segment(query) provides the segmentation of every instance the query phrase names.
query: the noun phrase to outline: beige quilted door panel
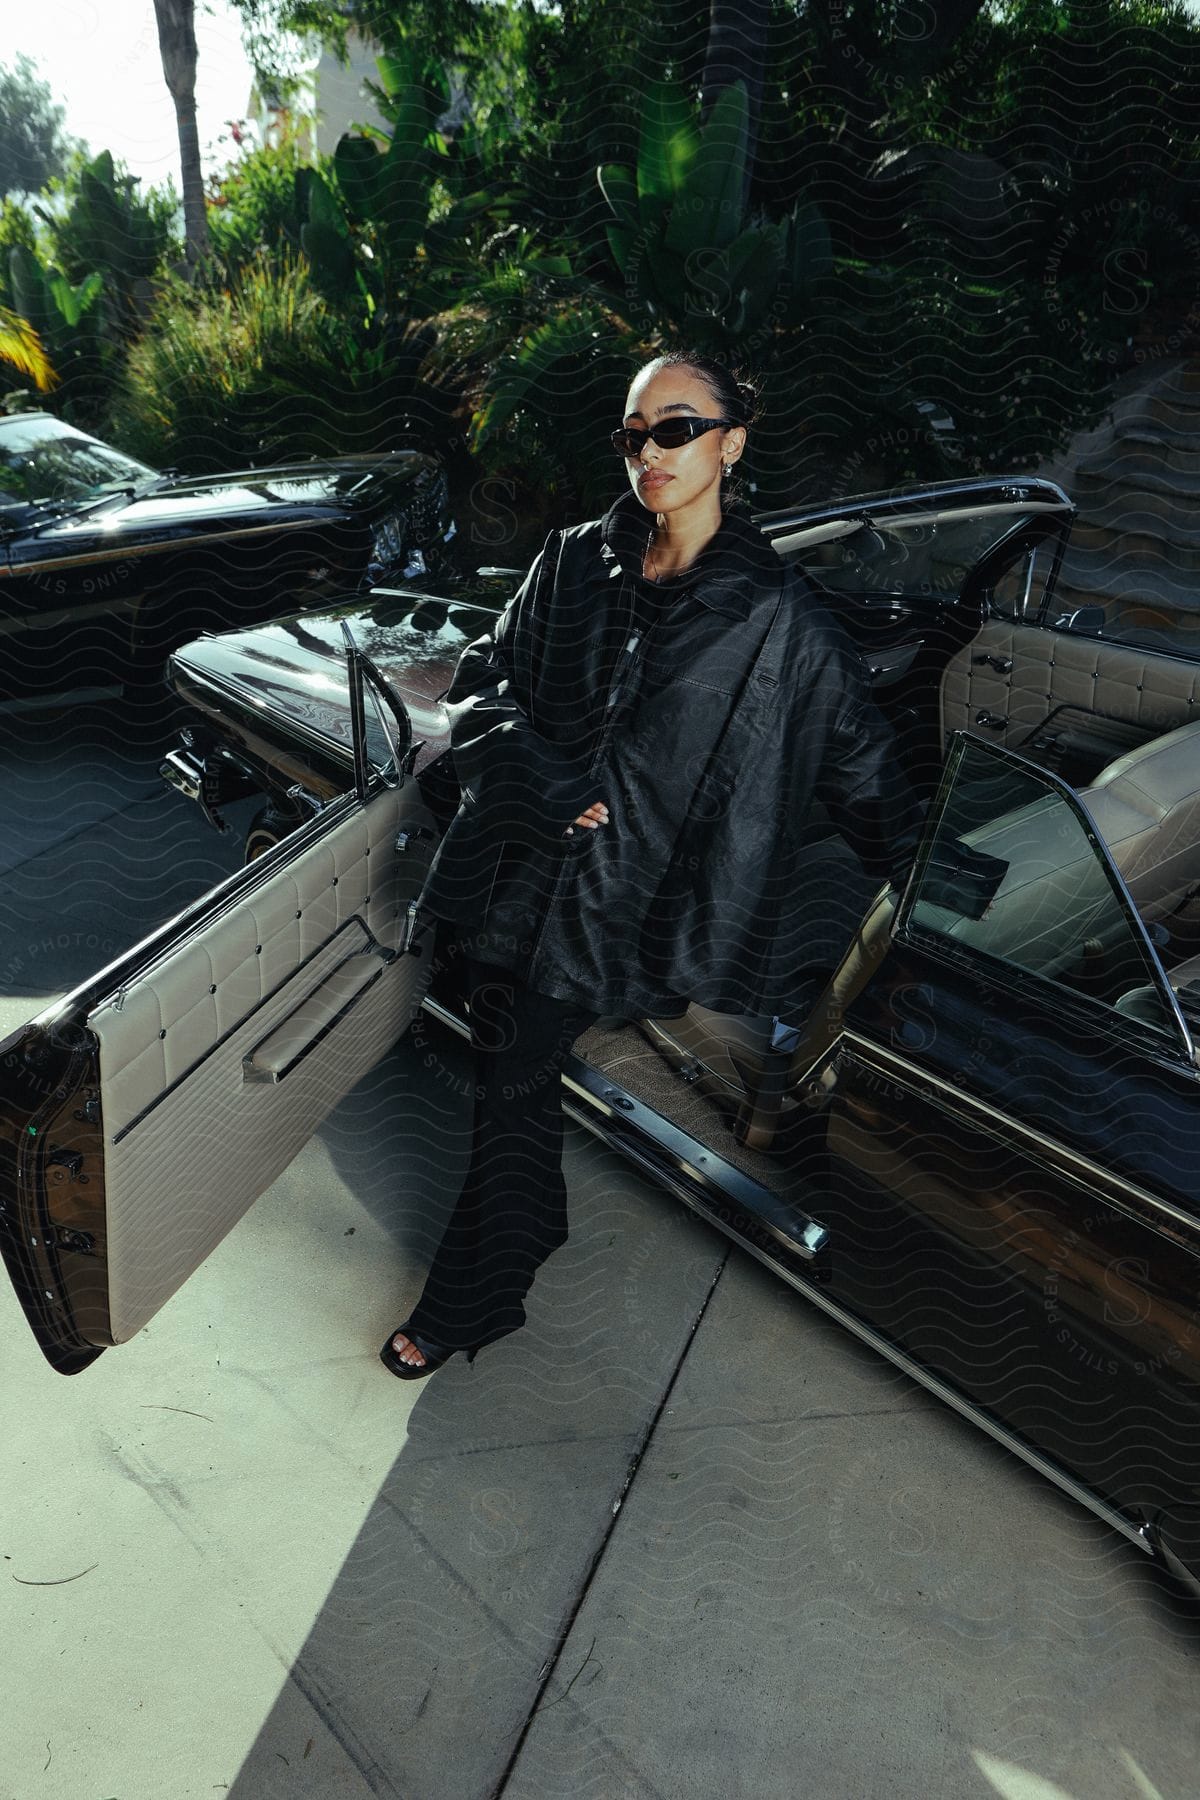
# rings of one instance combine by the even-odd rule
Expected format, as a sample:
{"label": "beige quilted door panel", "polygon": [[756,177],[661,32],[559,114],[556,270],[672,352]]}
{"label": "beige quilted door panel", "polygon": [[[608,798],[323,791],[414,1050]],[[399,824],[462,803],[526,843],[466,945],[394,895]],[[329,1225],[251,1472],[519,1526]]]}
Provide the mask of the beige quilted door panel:
{"label": "beige quilted door panel", "polygon": [[1079,715],[1125,722],[1151,738],[1192,722],[1200,713],[1200,671],[1195,662],[1133,646],[993,618],[947,665],[941,684],[942,736],[968,729],[987,741],[1019,750],[1024,740],[1061,707],[1077,709]]}
{"label": "beige quilted door panel", "polygon": [[[424,996],[430,954],[390,956],[401,945],[408,901],[419,892],[433,842],[433,823],[413,779],[399,789],[383,791],[186,939],[88,1017],[99,1044],[104,1137],[109,1330],[93,1342],[122,1343],[142,1328],[283,1170],[329,1112],[406,1029]],[[429,835],[398,852],[397,832],[424,826]]]}
{"label": "beige quilted door panel", "polygon": [[976,637],[955,655],[944,671],[941,689],[942,738],[957,730],[970,730],[989,742],[1010,746],[1048,715],[1052,707],[1049,658],[1052,646],[1047,632],[999,619],[989,619]]}

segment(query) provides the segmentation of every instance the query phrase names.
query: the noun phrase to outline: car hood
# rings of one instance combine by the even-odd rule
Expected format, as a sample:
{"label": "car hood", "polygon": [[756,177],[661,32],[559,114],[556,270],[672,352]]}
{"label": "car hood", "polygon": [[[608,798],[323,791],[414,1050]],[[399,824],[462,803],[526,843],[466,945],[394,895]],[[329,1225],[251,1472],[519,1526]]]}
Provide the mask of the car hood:
{"label": "car hood", "polygon": [[436,743],[446,734],[446,717],[437,702],[448,686],[463,646],[487,632],[512,590],[511,577],[458,582],[450,599],[448,582],[440,581],[438,596],[414,588],[377,591],[316,612],[301,612],[246,631],[206,635],[183,646],[171,658],[172,682],[177,686],[199,684],[238,696],[240,703],[293,721],[345,745],[351,742],[343,622],[350,628],[358,648],[372,658],[406,707],[415,737]]}
{"label": "car hood", "polygon": [[297,517],[380,511],[423,478],[426,483],[436,479],[440,468],[434,458],[417,451],[398,451],[389,454],[349,456],[208,477],[164,477],[140,491],[115,493],[96,503],[86,502],[70,512],[33,525],[27,536],[43,555],[48,544],[63,545],[102,534],[106,540],[149,537],[187,527],[202,530],[229,523],[252,524]]}

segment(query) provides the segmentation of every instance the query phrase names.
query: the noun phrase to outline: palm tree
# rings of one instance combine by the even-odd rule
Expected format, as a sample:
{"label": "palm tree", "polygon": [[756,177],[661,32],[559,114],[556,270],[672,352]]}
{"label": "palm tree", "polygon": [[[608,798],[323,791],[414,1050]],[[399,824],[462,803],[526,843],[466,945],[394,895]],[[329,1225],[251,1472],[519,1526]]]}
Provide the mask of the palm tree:
{"label": "palm tree", "polygon": [[0,360],[32,381],[38,391],[45,392],[57,384],[57,377],[37,332],[25,318],[0,305]]}
{"label": "palm tree", "polygon": [[208,253],[210,248],[196,115],[195,92],[197,54],[194,17],[196,0],[154,0],[164,78],[175,105],[180,151],[187,263],[193,270]]}

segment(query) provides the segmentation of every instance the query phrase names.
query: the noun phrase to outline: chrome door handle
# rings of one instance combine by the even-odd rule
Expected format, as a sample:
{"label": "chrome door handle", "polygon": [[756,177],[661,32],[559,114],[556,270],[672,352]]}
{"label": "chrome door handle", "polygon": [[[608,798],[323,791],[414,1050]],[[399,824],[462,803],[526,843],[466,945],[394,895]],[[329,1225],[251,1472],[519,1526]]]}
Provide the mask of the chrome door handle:
{"label": "chrome door handle", "polygon": [[422,826],[401,829],[398,833],[395,843],[396,852],[406,852],[410,845],[424,839],[432,839],[433,833],[429,828]]}
{"label": "chrome door handle", "polygon": [[1002,657],[988,653],[981,653],[972,657],[973,664],[990,666],[999,673],[1010,673],[1013,666],[1013,659]]}
{"label": "chrome door handle", "polygon": [[1003,730],[1008,724],[1007,717],[996,715],[985,709],[981,709],[975,716],[974,724],[996,730]]}

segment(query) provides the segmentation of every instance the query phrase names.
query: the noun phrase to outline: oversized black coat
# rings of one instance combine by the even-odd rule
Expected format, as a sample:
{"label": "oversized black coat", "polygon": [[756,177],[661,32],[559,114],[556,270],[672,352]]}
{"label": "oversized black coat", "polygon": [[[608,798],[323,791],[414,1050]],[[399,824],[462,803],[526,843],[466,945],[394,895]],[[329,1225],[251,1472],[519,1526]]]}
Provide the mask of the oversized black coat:
{"label": "oversized black coat", "polygon": [[[464,648],[445,699],[462,802],[434,858],[419,901],[423,911],[454,922],[470,954],[517,971],[531,987],[606,1014],[670,1017],[693,1000],[720,1011],[788,1015],[790,996],[806,986],[806,972],[834,964],[873,889],[902,865],[916,836],[917,808],[900,774],[891,730],[874,704],[858,654],[802,570],[787,568],[749,517],[732,510],[688,576],[654,591],[639,575],[652,520],[631,491],[600,520],[553,533],[491,633]],[[607,802],[611,822],[595,830],[566,828],[597,799]]]}

